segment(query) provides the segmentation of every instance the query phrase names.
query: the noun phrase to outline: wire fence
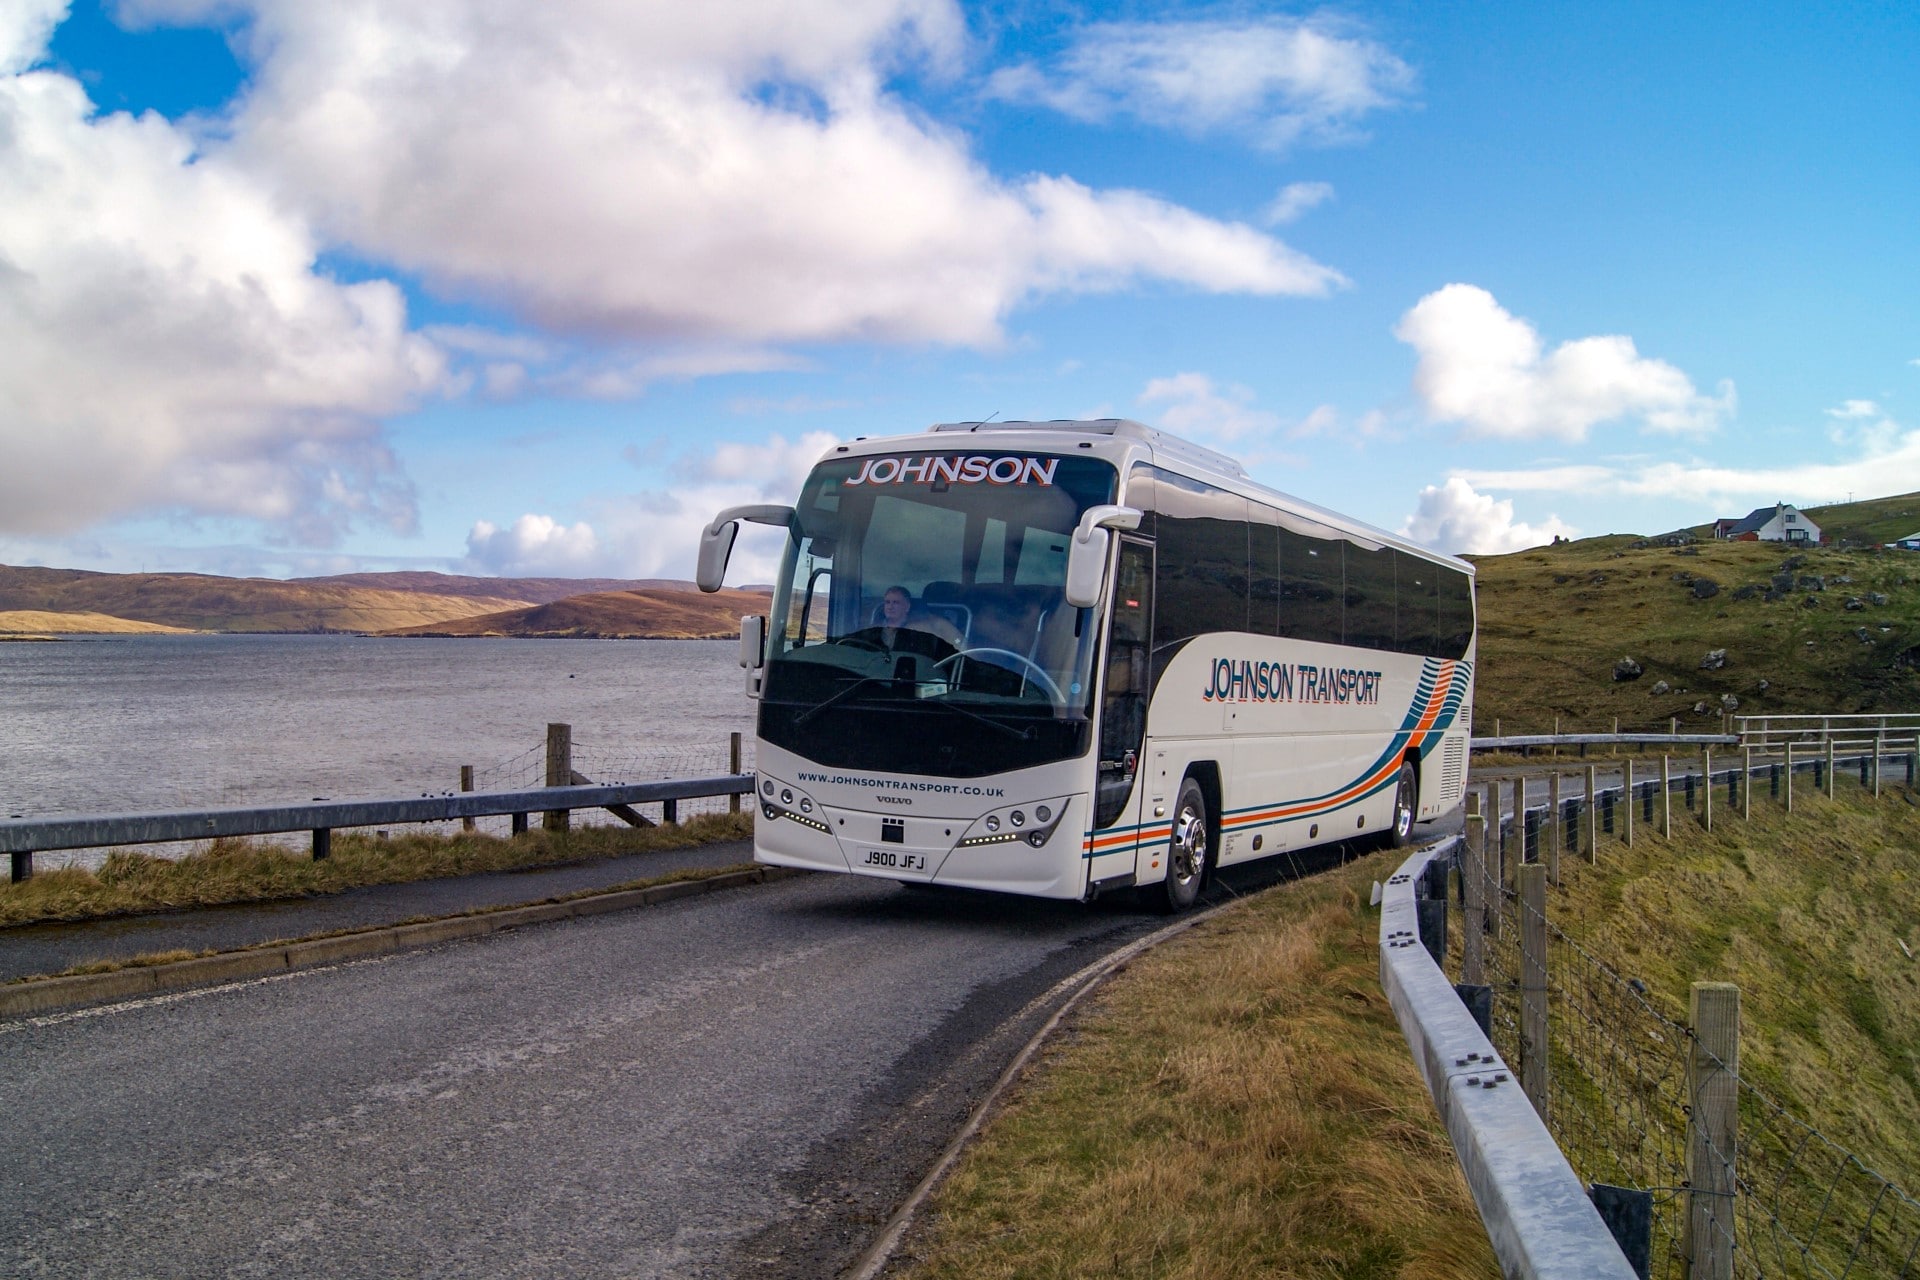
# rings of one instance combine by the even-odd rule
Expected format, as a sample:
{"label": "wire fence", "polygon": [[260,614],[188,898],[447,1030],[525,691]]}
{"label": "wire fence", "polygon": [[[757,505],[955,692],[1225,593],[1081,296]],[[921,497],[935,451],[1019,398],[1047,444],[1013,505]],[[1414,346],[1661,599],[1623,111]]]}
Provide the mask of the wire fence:
{"label": "wire fence", "polygon": [[[1738,1050],[1738,993],[1720,984],[1696,984],[1695,1000],[1731,992],[1733,1019],[1669,1007],[1672,1001],[1618,970],[1554,924],[1520,887],[1530,874],[1544,905],[1545,861],[1562,840],[1562,823],[1577,819],[1576,805],[1500,823],[1486,841],[1469,840],[1460,874],[1478,879],[1478,896],[1462,884],[1463,899],[1485,903],[1477,973],[1461,975],[1492,990],[1488,1037],[1519,1073],[1550,1132],[1597,1202],[1633,1203],[1637,1211],[1610,1222],[1641,1275],[1668,1278],[1816,1277],[1825,1280],[1920,1276],[1920,1206],[1907,1191],[1809,1122],[1804,1107],[1775,1098],[1741,1075]],[[1464,965],[1468,947],[1457,937],[1451,955]],[[1568,859],[1571,874],[1587,873],[1583,865]],[[1543,952],[1530,957],[1528,938]]]}
{"label": "wire fence", "polygon": [[[553,750],[551,735],[554,728],[565,729],[565,754],[572,779],[609,785],[754,772],[754,738],[745,732],[708,744],[662,744],[655,740],[616,735],[576,734],[570,726],[550,726],[550,739],[492,764],[471,767],[471,791],[528,789],[548,785]],[[700,815],[738,811],[738,798],[715,796],[681,800],[673,805],[671,820],[681,821]],[[601,811],[577,811],[574,820],[588,824],[609,823],[621,820]],[[664,806],[649,816],[651,820],[669,820]],[[482,829],[487,829],[490,820],[481,820]]]}

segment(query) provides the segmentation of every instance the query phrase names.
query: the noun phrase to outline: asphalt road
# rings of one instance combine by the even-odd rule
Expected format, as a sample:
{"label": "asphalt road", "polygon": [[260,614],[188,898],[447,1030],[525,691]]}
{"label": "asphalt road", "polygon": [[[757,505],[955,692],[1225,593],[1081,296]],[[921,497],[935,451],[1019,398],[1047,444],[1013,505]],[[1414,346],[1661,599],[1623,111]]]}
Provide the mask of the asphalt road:
{"label": "asphalt road", "polygon": [[1136,910],[919,891],[848,877],[809,877],[370,961],[0,1025],[0,1275],[32,1277],[395,1276],[830,1276],[857,1255],[1052,1005],[1036,1000],[1067,975],[1161,922]]}

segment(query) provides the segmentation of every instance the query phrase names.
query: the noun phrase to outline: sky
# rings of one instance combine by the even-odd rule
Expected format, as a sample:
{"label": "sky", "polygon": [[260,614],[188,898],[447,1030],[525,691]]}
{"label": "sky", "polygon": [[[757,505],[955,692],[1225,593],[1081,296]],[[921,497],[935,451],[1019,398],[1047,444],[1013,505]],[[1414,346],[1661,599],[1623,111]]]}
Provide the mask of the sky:
{"label": "sky", "polygon": [[[1920,9],[1891,4],[1282,5],[911,0],[543,0],[0,0],[0,563],[281,577],[403,568],[506,575],[690,577],[698,528],[724,505],[792,500],[808,467],[833,442],[970,419],[1130,417],[1231,453],[1261,482],[1451,552],[1507,552],[1562,536],[1663,531],[1785,500],[1804,505],[1920,490]],[[743,535],[730,581],[768,580],[774,547]]]}

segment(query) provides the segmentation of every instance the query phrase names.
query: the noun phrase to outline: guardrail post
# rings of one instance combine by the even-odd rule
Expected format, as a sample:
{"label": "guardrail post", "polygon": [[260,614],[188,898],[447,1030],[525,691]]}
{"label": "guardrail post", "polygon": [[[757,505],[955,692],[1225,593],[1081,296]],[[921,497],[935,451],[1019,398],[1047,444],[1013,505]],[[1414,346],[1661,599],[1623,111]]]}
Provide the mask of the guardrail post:
{"label": "guardrail post", "polygon": [[1597,863],[1597,850],[1601,813],[1597,767],[1589,765],[1586,770],[1585,786],[1587,815],[1585,851],[1589,864]]}
{"label": "guardrail post", "polygon": [[[571,785],[573,769],[572,760],[571,725],[562,723],[549,723],[547,727],[546,750],[546,787],[562,787]],[[548,810],[544,815],[543,826],[549,832],[561,833],[570,830],[570,810]]]}
{"label": "guardrail post", "polygon": [[[465,792],[472,792],[474,788],[474,769],[472,765],[468,764],[460,766],[460,791]],[[470,833],[476,829],[476,820],[471,817],[464,817],[462,821],[462,830]]]}
{"label": "guardrail post", "polygon": [[1548,1125],[1548,996],[1546,902],[1546,870],[1538,865],[1522,867],[1519,874],[1522,965],[1521,982],[1521,1047],[1523,1088],[1543,1123]]}
{"label": "guardrail post", "polygon": [[1711,748],[1703,745],[1703,794],[1702,817],[1705,830],[1710,833],[1712,829],[1713,779],[1711,764]]}
{"label": "guardrail post", "polygon": [[33,877],[33,851],[28,851],[16,851],[10,854],[10,883],[23,883]]}
{"label": "guardrail post", "polygon": [[1463,882],[1463,947],[1462,980],[1465,984],[1478,985],[1484,982],[1485,891],[1487,868],[1487,820],[1482,810],[1481,796],[1470,791],[1466,797],[1465,835],[1466,839],[1466,854],[1462,870]]}
{"label": "guardrail post", "polygon": [[1523,829],[1521,837],[1521,865],[1537,865],[1540,860],[1539,835],[1539,817],[1530,809],[1523,814]]}
{"label": "guardrail post", "polygon": [[1647,1280],[1651,1273],[1651,1233],[1653,1192],[1596,1183],[1589,1188],[1590,1198],[1638,1280]]}
{"label": "guardrail post", "polygon": [[318,862],[326,859],[330,856],[331,846],[331,828],[313,828],[312,833],[312,860]]}
{"label": "guardrail post", "polygon": [[1663,754],[1661,762],[1660,795],[1660,815],[1661,833],[1664,838],[1671,839],[1671,757]]}
{"label": "guardrail post", "polygon": [[1906,757],[1906,786],[1912,790],[1916,784],[1916,757],[1920,755],[1920,736],[1916,738]]}
{"label": "guardrail post", "polygon": [[1556,770],[1550,777],[1549,804],[1545,856],[1543,860],[1548,868],[1549,882],[1557,887],[1561,882],[1559,863],[1567,814],[1563,805],[1562,792],[1563,776]]}
{"label": "guardrail post", "polygon": [[664,825],[674,825],[678,823],[677,808],[678,802],[675,798],[662,801],[662,819]]}
{"label": "guardrail post", "polygon": [[1688,1095],[1691,1104],[1687,1148],[1688,1206],[1682,1245],[1687,1280],[1730,1280],[1733,1274],[1735,1214],[1740,1005],[1739,987],[1725,983],[1696,982],[1691,985],[1689,1019],[1693,1034],[1688,1063]]}
{"label": "guardrail post", "polygon": [[[729,772],[737,776],[741,773],[742,753],[742,735],[740,731],[730,732],[729,748]],[[736,814],[740,812],[741,802],[740,794],[736,792],[728,796],[729,814]]]}

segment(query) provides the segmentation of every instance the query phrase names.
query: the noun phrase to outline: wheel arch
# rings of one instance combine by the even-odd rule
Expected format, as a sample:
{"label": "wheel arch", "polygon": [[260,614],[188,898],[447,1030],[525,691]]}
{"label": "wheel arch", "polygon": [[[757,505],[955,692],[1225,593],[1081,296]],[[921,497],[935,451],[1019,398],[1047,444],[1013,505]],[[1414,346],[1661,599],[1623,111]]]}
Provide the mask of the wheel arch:
{"label": "wheel arch", "polygon": [[1203,883],[1210,883],[1218,865],[1222,844],[1223,804],[1221,772],[1217,762],[1209,760],[1195,760],[1188,764],[1182,779],[1191,778],[1199,785],[1207,807],[1208,855],[1207,867]]}

